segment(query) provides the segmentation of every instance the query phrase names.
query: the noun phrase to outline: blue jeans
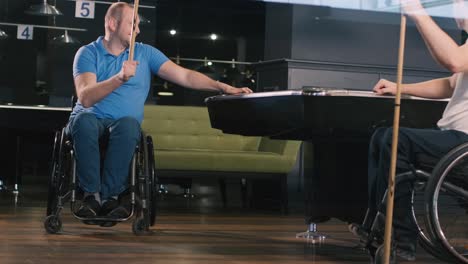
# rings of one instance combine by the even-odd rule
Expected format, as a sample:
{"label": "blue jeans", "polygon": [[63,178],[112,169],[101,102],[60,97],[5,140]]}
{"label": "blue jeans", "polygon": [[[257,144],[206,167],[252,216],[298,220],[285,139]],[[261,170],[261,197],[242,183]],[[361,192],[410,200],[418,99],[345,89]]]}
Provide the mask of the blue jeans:
{"label": "blue jeans", "polygon": [[[79,185],[83,191],[90,193],[100,192],[101,199],[105,200],[113,196],[117,196],[127,188],[128,179],[131,161],[137,144],[140,138],[140,125],[137,120],[131,117],[124,117],[117,120],[105,119],[98,119],[94,114],[82,112],[70,119],[66,129],[67,134],[71,136],[75,152],[75,156],[77,167],[77,176],[79,181]],[[103,162],[102,177],[101,176],[101,167],[99,141],[104,135],[108,139],[107,148],[105,151],[105,158]]]}
{"label": "blue jeans", "polygon": [[[396,170],[396,174],[409,171],[414,167],[419,168],[421,163],[430,160],[437,161],[441,158],[453,148],[463,143],[468,141],[468,135],[462,132],[453,130],[423,129],[419,129],[402,127],[399,129],[398,152]],[[393,128],[380,128],[375,131],[370,142],[368,161],[368,180],[369,208],[368,215],[372,217],[379,210],[385,214],[385,209],[381,204],[384,195],[388,185],[388,177],[390,165]],[[407,182],[399,184],[395,187],[394,206],[394,216],[393,225],[395,229],[395,240],[412,242],[415,247],[418,230],[412,220],[411,208],[412,204],[411,201],[412,183]],[[368,218],[363,227],[369,228],[372,222]],[[426,157],[426,160],[422,160],[421,157]]]}

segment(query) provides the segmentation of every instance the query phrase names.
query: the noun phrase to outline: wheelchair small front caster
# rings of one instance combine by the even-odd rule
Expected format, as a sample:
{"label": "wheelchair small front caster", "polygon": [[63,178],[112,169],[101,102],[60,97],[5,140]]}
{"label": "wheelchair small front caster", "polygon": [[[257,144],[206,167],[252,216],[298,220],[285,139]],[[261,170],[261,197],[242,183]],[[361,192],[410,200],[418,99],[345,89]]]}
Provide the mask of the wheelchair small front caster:
{"label": "wheelchair small front caster", "polygon": [[[374,264],[380,264],[384,263],[384,254],[385,250],[384,247],[384,243],[377,248],[377,249],[375,253],[374,260]],[[394,247],[391,247],[390,258],[389,263],[391,264],[395,264],[396,262],[396,253]]]}
{"label": "wheelchair small front caster", "polygon": [[135,235],[146,235],[150,233],[148,224],[143,217],[139,217],[135,219],[132,225],[132,230]]}
{"label": "wheelchair small front caster", "polygon": [[61,220],[58,216],[54,215],[51,215],[47,216],[44,222],[44,227],[49,234],[54,234],[59,233],[62,229],[62,222]]}

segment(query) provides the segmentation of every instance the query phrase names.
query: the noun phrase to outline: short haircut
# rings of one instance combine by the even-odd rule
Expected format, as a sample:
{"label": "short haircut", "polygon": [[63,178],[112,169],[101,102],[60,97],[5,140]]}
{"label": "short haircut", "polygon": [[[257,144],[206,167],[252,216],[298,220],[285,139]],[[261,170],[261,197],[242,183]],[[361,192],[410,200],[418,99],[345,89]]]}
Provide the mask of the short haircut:
{"label": "short haircut", "polygon": [[111,4],[111,5],[108,9],[105,16],[105,20],[106,24],[110,18],[113,18],[120,22],[122,17],[122,10],[126,7],[133,8],[133,5],[130,4],[125,2],[118,2]]}

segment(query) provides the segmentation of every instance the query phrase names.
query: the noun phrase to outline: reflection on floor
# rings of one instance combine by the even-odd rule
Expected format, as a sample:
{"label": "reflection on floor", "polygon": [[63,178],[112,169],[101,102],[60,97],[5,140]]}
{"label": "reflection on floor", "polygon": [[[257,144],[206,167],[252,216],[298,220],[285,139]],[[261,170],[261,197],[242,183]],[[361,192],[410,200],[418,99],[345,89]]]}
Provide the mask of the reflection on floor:
{"label": "reflection on floor", "polygon": [[[356,248],[357,240],[348,231],[345,223],[334,220],[319,225],[319,231],[330,235],[322,244],[295,238],[295,234],[306,229],[302,215],[296,212],[286,216],[280,214],[278,210],[258,209],[245,210],[239,207],[239,202],[234,202],[227,208],[222,208],[217,189],[215,184],[199,185],[195,188],[199,194],[189,203],[177,195],[168,195],[163,199],[152,234],[148,236],[133,236],[130,222],[123,223],[111,228],[106,228],[81,224],[69,214],[69,209],[65,208],[63,216],[63,233],[59,235],[50,235],[45,233],[43,226],[45,211],[46,188],[34,186],[23,187],[17,199],[9,192],[0,193],[0,259],[0,263],[87,263],[231,263],[369,263],[369,257],[365,252]],[[416,263],[441,263],[419,249]]]}

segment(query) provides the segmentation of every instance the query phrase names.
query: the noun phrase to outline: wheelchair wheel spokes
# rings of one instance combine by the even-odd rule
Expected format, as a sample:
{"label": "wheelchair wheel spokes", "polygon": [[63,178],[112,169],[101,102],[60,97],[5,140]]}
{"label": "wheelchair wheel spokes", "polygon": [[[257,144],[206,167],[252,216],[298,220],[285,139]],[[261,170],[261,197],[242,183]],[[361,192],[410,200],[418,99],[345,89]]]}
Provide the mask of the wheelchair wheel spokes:
{"label": "wheelchair wheel spokes", "polygon": [[412,212],[414,220],[419,231],[418,238],[419,245],[426,251],[435,257],[441,260],[447,260],[448,257],[446,255],[440,248],[431,238],[430,234],[429,234],[425,225],[424,226],[425,221],[424,198],[424,191],[428,181],[424,180],[425,181],[418,181],[414,183],[415,188],[413,188],[412,200],[413,208]]}
{"label": "wheelchair wheel spokes", "polygon": [[151,195],[152,189],[150,185],[151,184],[150,175],[150,168],[148,150],[147,139],[143,132],[140,141],[141,141],[139,147],[137,154],[137,193],[139,198],[141,202],[141,210],[138,214],[137,212],[137,216],[134,220],[133,231],[136,235],[140,235],[148,232],[151,224],[151,214],[152,200]]}
{"label": "wheelchair wheel spokes", "polygon": [[66,164],[63,162],[71,160],[65,157],[70,154],[65,145],[65,141],[66,137],[63,128],[62,131],[57,131],[55,134],[50,173],[48,185],[48,193],[46,217],[44,221],[44,227],[48,233],[54,234],[60,232],[62,229],[62,223],[60,217],[60,212],[63,205],[64,199],[67,195],[68,191],[66,172],[70,169],[70,164]]}
{"label": "wheelchair wheel spokes", "polygon": [[55,212],[57,207],[58,201],[58,195],[56,185],[56,171],[55,164],[51,165],[53,166],[50,177],[49,178],[48,188],[47,209],[46,216],[49,216],[56,213]]}
{"label": "wheelchair wheel spokes", "polygon": [[450,181],[447,180],[442,182],[440,187],[442,192],[452,197],[456,197],[459,201],[461,206],[468,209],[468,191],[464,185],[464,183],[458,179],[454,180],[455,179],[450,179]]}
{"label": "wheelchair wheel spokes", "polygon": [[468,263],[468,197],[468,145],[464,145],[448,153],[435,168],[425,196],[427,204],[428,224],[431,229],[431,234],[437,242],[452,260],[461,263]]}
{"label": "wheelchair wheel spokes", "polygon": [[47,209],[46,216],[55,215],[57,210],[58,203],[58,199],[60,186],[59,187],[60,181],[61,167],[59,162],[61,154],[61,146],[62,136],[60,131],[56,131],[54,141],[53,151],[52,153],[50,175],[48,181],[48,190]]}
{"label": "wheelchair wheel spokes", "polygon": [[43,225],[48,233],[55,233],[60,232],[61,226],[60,213],[64,203],[70,193],[69,186],[70,179],[67,174],[69,174],[71,169],[71,155],[69,147],[66,146],[66,137],[64,130],[63,128],[62,131],[57,131],[55,134],[53,150],[51,162],[50,174],[48,184],[48,193],[46,217]]}
{"label": "wheelchair wheel spokes", "polygon": [[466,200],[459,196],[453,195],[454,193],[450,191],[445,191],[441,188],[438,188],[434,194],[434,208],[433,206],[434,214],[433,219],[436,236],[447,251],[454,255],[456,258],[465,263],[468,263],[468,258],[464,258],[468,255],[468,216],[466,212]]}
{"label": "wheelchair wheel spokes", "polygon": [[149,180],[148,184],[149,192],[150,205],[149,209],[150,226],[154,226],[156,220],[157,198],[157,192],[158,194],[157,188],[158,184],[157,180],[155,163],[154,152],[153,142],[151,136],[147,136],[147,144],[149,168]]}

